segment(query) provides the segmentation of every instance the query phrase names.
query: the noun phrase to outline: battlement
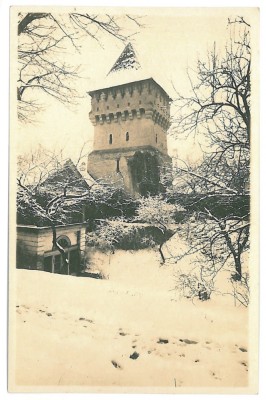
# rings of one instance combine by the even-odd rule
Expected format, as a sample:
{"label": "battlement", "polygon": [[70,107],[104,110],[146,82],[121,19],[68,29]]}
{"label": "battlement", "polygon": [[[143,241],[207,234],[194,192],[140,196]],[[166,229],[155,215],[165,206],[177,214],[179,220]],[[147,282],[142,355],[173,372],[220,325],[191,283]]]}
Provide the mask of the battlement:
{"label": "battlement", "polygon": [[154,123],[159,124],[166,132],[170,126],[170,107],[171,99],[161,87],[151,78],[146,80],[103,89],[95,91],[89,93],[91,97],[91,111],[89,115],[91,121],[94,126],[103,124],[128,120],[139,119],[143,118],[152,119]]}

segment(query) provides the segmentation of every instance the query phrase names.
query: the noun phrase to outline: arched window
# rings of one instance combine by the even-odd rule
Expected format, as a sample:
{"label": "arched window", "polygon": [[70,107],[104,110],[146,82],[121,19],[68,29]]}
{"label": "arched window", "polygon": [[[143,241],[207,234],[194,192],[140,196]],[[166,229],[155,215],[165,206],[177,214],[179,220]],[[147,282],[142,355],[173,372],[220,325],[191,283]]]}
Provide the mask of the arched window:
{"label": "arched window", "polygon": [[[67,236],[63,235],[62,235],[58,237],[56,241],[61,247],[66,248],[70,247],[71,246],[71,242],[70,240]],[[57,249],[56,246],[53,246],[53,250]]]}
{"label": "arched window", "polygon": [[113,140],[112,134],[110,134],[109,137],[109,144],[112,144]]}
{"label": "arched window", "polygon": [[133,119],[137,116],[137,112],[136,109],[134,109],[131,111]]}
{"label": "arched window", "polygon": [[126,132],[126,141],[129,141],[129,132]]}

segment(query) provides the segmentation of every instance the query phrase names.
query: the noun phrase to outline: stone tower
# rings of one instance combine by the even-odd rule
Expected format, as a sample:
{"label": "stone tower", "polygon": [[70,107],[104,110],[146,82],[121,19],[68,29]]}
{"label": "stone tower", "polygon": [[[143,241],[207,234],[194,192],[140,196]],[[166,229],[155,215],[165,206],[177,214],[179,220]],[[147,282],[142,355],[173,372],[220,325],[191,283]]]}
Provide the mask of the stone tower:
{"label": "stone tower", "polygon": [[144,73],[130,42],[125,48],[107,75],[103,87],[89,92],[91,99],[91,111],[89,115],[91,121],[94,126],[94,139],[93,150],[88,157],[88,173],[94,178],[120,185],[133,194],[138,195],[157,194],[160,190],[159,178],[160,168],[171,165],[171,161],[167,151],[167,131],[170,125],[170,98],[163,88],[148,74]]}

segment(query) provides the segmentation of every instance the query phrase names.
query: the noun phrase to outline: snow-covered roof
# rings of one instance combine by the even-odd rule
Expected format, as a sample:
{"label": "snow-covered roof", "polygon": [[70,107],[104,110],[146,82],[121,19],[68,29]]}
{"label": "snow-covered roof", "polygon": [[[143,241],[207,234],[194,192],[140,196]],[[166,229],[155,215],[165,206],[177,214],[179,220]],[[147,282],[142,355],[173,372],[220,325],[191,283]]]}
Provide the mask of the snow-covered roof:
{"label": "snow-covered roof", "polygon": [[[169,95],[169,84],[167,84],[161,76],[159,78],[158,73],[155,77],[148,69],[143,66],[143,63],[140,63],[139,58],[131,43],[128,43],[110,70],[107,74],[102,80],[101,87],[91,87],[89,93],[99,90],[123,85],[128,83],[152,79]],[[149,69],[151,67],[149,64]]]}
{"label": "snow-covered roof", "polygon": [[84,161],[83,161],[79,163],[77,169],[78,167],[78,170],[81,175],[86,182],[88,186],[94,185],[96,182],[88,172],[87,169],[87,163]]}
{"label": "snow-covered roof", "polygon": [[141,69],[141,66],[139,62],[134,49],[131,43],[128,43],[120,55],[107,75],[107,76],[111,74],[116,73],[122,70],[128,70],[126,71],[133,70],[137,70]]}

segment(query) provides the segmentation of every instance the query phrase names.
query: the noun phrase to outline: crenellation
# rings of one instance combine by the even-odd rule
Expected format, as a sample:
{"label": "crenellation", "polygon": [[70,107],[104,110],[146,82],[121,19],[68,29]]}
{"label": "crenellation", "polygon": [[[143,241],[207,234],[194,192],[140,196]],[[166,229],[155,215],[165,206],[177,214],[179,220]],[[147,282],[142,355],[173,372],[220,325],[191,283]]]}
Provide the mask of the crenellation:
{"label": "crenellation", "polygon": [[150,82],[140,82],[137,84],[129,84],[128,88],[124,86],[106,89],[99,91],[100,95],[100,101],[95,100],[97,97],[93,92],[92,97],[92,110],[90,117],[93,121],[95,117],[94,114],[106,114],[109,112],[114,113],[120,109],[122,113],[126,110],[130,111],[134,109],[138,110],[140,106],[146,109],[150,108],[151,106],[166,117],[169,115],[170,108],[168,99],[166,99],[166,94],[160,94],[161,101],[155,101],[155,96],[158,96],[159,90],[155,88],[155,84],[151,84]]}
{"label": "crenellation", "polygon": [[155,124],[159,124],[164,130],[168,129],[170,125],[170,119],[157,110],[140,108],[136,109],[132,109],[128,106],[127,109],[122,111],[114,112],[107,112],[103,114],[99,114],[89,113],[89,117],[94,126],[101,125],[105,123],[109,124],[115,122],[130,120],[134,120],[134,118],[141,119],[141,118],[152,119]]}

